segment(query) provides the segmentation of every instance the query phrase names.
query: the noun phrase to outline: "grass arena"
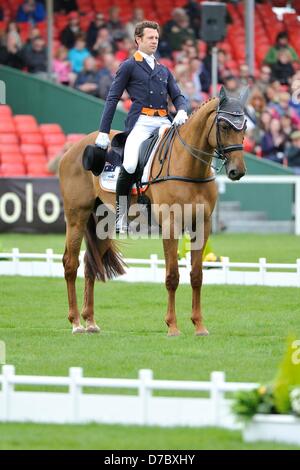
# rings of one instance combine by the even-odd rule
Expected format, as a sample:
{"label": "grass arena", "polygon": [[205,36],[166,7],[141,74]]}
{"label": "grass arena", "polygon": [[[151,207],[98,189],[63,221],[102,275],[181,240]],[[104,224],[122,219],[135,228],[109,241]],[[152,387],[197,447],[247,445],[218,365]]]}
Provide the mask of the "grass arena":
{"label": "grass arena", "polygon": [[[178,298],[178,319],[181,336],[168,339],[163,319],[166,297],[164,286],[144,283],[130,284],[114,281],[96,284],[95,302],[96,319],[102,329],[100,335],[71,335],[66,317],[67,306],[63,279],[47,279],[3,276],[1,280],[1,338],[5,338],[7,353],[6,363],[15,365],[18,373],[29,375],[65,375],[70,366],[83,366],[85,376],[134,378],[139,368],[151,368],[157,379],[206,380],[212,370],[225,370],[228,380],[261,382],[272,379],[285,347],[286,336],[291,332],[299,336],[299,294],[297,288],[288,288],[252,286],[205,286],[203,301],[205,321],[210,332],[209,337],[195,337],[190,319],[190,286],[180,286]],[[171,429],[108,425],[77,425],[7,424],[1,423],[1,448],[55,448],[142,449],[151,448],[164,449],[270,448],[289,448],[282,444],[268,443],[244,444],[240,432],[217,429]],[[298,240],[294,235],[231,235],[215,235],[212,240],[216,252],[227,255],[233,260],[255,261],[262,254],[270,261],[291,261],[297,256]],[[62,251],[64,238],[60,235],[33,235],[7,234],[0,237],[1,246],[6,251],[18,245],[23,252],[41,252],[51,245],[57,253]],[[125,256],[143,257],[154,251],[161,255],[161,240],[120,241]],[[67,429],[72,429],[71,436],[65,437]],[[285,245],[285,253],[279,248]]]}
{"label": "grass arena", "polygon": [[[180,452],[211,450],[300,450],[300,41],[300,0],[235,0],[214,2],[199,0],[113,0],[0,0],[0,450],[103,450],[109,463],[133,463],[134,450],[145,450],[139,456],[168,451],[175,464]],[[194,463],[203,463],[203,452],[193,452]],[[144,234],[153,229],[152,236],[132,236],[139,227]],[[113,461],[119,450],[126,460]],[[126,217],[131,209],[131,231]]]}

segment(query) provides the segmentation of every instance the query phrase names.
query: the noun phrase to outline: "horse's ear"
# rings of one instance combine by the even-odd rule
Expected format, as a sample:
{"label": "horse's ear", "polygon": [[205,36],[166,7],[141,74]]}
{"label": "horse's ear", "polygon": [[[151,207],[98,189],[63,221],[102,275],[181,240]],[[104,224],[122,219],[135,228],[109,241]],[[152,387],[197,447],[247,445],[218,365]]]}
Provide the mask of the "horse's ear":
{"label": "horse's ear", "polygon": [[247,101],[249,97],[249,86],[246,86],[245,88],[244,86],[240,93],[240,100],[243,107],[245,107]]}
{"label": "horse's ear", "polygon": [[224,86],[222,86],[219,93],[219,101],[220,105],[227,100],[227,96],[226,91]]}

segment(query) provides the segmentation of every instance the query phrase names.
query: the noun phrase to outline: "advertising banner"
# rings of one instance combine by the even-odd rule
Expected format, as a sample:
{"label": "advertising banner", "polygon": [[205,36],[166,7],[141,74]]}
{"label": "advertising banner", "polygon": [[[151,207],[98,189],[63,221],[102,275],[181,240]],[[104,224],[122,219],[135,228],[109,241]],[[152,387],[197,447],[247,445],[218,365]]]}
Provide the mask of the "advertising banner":
{"label": "advertising banner", "polygon": [[65,228],[62,200],[59,187],[59,182],[57,178],[51,177],[49,178],[0,178],[0,232],[53,233],[59,233],[64,232]]}

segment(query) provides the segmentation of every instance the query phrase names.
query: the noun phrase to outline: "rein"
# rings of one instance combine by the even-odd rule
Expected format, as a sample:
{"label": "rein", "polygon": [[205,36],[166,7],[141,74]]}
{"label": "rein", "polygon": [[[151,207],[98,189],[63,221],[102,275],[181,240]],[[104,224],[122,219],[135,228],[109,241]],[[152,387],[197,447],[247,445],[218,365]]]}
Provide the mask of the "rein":
{"label": "rein", "polygon": [[[197,178],[183,177],[169,174],[169,170],[173,145],[176,136],[184,148],[191,156],[214,169],[216,173],[220,172],[228,161],[227,153],[243,150],[243,145],[239,144],[230,145],[224,147],[221,142],[221,136],[219,122],[220,120],[219,113],[237,116],[237,113],[233,113],[223,110],[218,107],[216,111],[216,115],[209,130],[208,135],[209,136],[215,123],[216,127],[217,146],[213,154],[204,151],[196,148],[188,144],[180,135],[178,126],[171,126],[161,140],[158,158],[161,167],[157,175],[147,182],[140,183],[141,186],[171,180],[193,183],[204,183],[214,181],[216,177],[214,175],[204,178]],[[200,156],[210,158],[214,157],[222,161],[221,167],[216,167]],[[160,177],[166,160],[168,162],[167,171],[167,175]],[[239,113],[238,116],[242,116],[244,114]],[[226,119],[230,124],[230,119]]]}

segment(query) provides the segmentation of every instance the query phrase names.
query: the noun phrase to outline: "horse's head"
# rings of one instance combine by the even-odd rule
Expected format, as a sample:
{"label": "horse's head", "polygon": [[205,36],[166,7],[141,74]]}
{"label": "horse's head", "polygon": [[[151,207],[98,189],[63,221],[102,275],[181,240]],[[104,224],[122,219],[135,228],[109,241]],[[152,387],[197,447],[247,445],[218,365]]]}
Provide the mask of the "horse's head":
{"label": "horse's head", "polygon": [[227,176],[232,180],[238,180],[243,177],[246,171],[243,155],[243,141],[246,128],[246,121],[244,109],[248,96],[248,89],[246,88],[242,91],[239,98],[232,97],[227,94],[225,88],[222,86],[219,97],[219,102],[213,128],[209,136],[209,144],[213,147],[220,158],[226,161],[225,165]]}

